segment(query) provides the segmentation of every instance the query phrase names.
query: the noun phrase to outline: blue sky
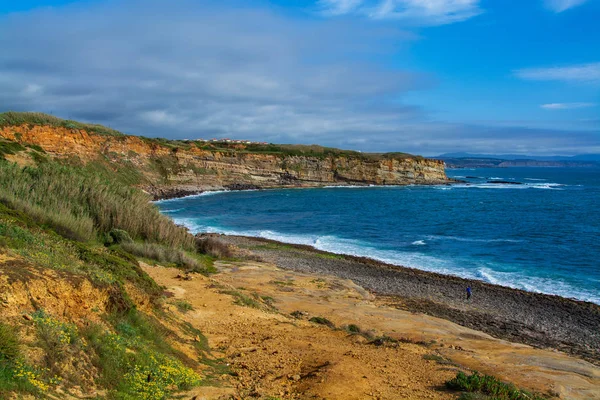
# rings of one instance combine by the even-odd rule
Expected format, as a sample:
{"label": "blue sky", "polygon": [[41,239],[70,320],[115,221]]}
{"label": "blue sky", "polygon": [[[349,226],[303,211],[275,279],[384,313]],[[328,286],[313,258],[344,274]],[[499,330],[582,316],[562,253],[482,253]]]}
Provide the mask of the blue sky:
{"label": "blue sky", "polygon": [[313,143],[369,151],[408,151],[428,156],[457,150],[484,153],[561,154],[600,153],[600,23],[600,0],[302,0],[212,1],[108,0],[80,1],[24,0],[0,2],[0,110],[37,110],[63,117],[102,123],[129,133],[177,138],[226,137],[294,143]]}

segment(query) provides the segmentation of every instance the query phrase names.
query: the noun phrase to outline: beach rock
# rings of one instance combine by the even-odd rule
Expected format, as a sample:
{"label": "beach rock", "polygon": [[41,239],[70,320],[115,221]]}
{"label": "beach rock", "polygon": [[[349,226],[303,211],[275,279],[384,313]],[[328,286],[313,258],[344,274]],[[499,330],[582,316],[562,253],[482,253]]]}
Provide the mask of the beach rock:
{"label": "beach rock", "polygon": [[524,183],[512,181],[496,180],[488,180],[487,183],[494,184],[508,184],[517,185],[521,185]]}

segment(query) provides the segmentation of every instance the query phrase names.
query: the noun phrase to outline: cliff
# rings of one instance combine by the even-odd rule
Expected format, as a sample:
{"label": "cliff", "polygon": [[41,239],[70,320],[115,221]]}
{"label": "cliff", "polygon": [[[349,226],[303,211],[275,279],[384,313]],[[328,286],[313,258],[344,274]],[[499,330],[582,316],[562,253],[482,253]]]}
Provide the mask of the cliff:
{"label": "cliff", "polygon": [[168,197],[197,192],[202,190],[230,188],[235,189],[250,188],[303,187],[350,184],[355,185],[395,185],[448,183],[443,162],[402,153],[370,154],[326,148],[318,146],[237,144],[233,145],[224,143],[213,144],[191,141],[173,141],[124,135],[113,132],[99,131],[96,125],[86,125],[53,119],[49,122],[13,124],[4,123],[0,127],[0,137],[21,144],[40,148],[47,156],[95,165],[99,163],[122,172],[126,170],[136,177],[136,184],[157,197]]}
{"label": "cliff", "polygon": [[579,160],[569,161],[555,160],[557,161],[547,160],[521,159],[509,160],[497,158],[485,158],[471,157],[457,158],[441,157],[449,168],[498,168],[521,167],[585,167],[587,168],[600,166],[599,162],[589,161],[581,161]]}

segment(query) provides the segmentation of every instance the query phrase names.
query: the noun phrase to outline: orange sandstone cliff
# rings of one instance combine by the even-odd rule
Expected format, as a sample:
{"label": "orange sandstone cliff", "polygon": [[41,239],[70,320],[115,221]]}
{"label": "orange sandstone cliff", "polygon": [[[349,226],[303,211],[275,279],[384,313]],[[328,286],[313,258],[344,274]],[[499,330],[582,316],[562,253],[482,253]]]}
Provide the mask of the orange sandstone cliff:
{"label": "orange sandstone cliff", "polygon": [[212,189],[234,189],[288,187],[309,187],[331,185],[384,185],[439,184],[448,182],[442,161],[413,156],[403,153],[371,154],[322,148],[318,146],[281,146],[269,145],[257,146],[218,144],[190,141],[172,141],[124,135],[108,135],[95,133],[90,130],[58,126],[24,124],[17,126],[5,126],[0,129],[0,137],[26,145],[40,146],[48,157],[71,159],[87,164],[101,162],[114,168],[134,170],[139,177],[138,185],[158,198],[177,196]]}

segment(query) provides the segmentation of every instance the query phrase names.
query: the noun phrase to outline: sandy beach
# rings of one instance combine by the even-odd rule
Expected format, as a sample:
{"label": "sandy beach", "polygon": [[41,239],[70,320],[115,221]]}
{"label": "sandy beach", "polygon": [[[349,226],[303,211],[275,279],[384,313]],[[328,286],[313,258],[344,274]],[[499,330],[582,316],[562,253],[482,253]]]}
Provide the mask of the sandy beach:
{"label": "sandy beach", "polygon": [[[263,260],[275,264],[280,268],[298,272],[330,275],[350,280],[376,295],[379,301],[395,308],[439,317],[511,342],[527,344],[539,348],[550,348],[580,357],[600,366],[600,306],[592,303],[524,291],[461,278],[390,265],[370,259],[326,253],[307,246],[286,244],[259,238],[216,235],[218,240],[252,252]],[[471,286],[473,294],[471,301],[466,301],[466,286]]]}

